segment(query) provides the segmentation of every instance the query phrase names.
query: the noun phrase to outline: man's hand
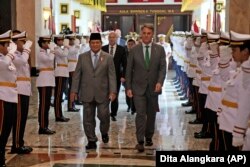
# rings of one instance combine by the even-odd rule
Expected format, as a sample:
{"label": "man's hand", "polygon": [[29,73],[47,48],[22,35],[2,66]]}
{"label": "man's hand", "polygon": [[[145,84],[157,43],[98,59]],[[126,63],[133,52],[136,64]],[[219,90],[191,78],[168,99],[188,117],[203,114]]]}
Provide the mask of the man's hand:
{"label": "man's hand", "polygon": [[130,89],[129,88],[126,92],[128,97],[132,98],[133,96],[132,90]]}
{"label": "man's hand", "polygon": [[70,102],[74,102],[77,98],[77,94],[73,92],[71,92],[70,95]]}
{"label": "man's hand", "polygon": [[120,81],[123,83],[126,81],[124,77],[121,77]]}
{"label": "man's hand", "polygon": [[116,94],[114,93],[110,93],[109,96],[110,101],[113,102],[116,98]]}
{"label": "man's hand", "polygon": [[158,93],[160,93],[162,88],[162,85],[159,83],[157,83],[155,87],[155,90],[154,91]]}

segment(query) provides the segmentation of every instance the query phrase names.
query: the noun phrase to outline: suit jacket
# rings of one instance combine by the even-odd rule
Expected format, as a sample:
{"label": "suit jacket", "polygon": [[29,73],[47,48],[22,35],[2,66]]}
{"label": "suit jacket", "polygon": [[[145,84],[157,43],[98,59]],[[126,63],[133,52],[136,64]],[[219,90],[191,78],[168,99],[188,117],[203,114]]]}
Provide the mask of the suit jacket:
{"label": "suit jacket", "polygon": [[[117,81],[120,82],[120,78],[125,76],[127,61],[125,48],[119,45],[117,45],[116,50],[114,54],[114,58],[113,59],[115,67],[116,73]],[[102,50],[108,53],[109,53],[109,45],[106,45],[102,47]]]}
{"label": "suit jacket", "polygon": [[94,69],[91,57],[91,51],[89,51],[79,55],[79,57],[75,72],[73,77],[72,84],[71,92],[75,92],[76,93],[80,91],[79,96],[80,94],[80,101],[86,102],[90,102],[94,100],[95,100],[99,103],[101,103],[109,99],[109,93],[115,93],[117,92],[116,81],[115,69],[112,56],[102,51],[101,51],[99,59],[96,68]]}
{"label": "suit jacket", "polygon": [[127,89],[132,89],[134,95],[144,95],[148,86],[149,86],[150,94],[153,95],[158,95],[159,93],[154,93],[156,83],[160,83],[163,85],[165,79],[166,71],[166,56],[165,51],[163,47],[154,43],[152,43],[151,54],[150,60],[149,69],[146,68],[144,58],[143,48],[142,44],[139,44],[135,46],[131,49],[129,53],[127,66],[126,71],[126,79]]}

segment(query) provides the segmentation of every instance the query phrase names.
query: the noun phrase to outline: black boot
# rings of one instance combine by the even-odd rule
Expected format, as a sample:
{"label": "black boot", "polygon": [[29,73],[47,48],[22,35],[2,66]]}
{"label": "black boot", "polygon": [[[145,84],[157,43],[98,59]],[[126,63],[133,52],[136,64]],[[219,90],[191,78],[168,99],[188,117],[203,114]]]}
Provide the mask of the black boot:
{"label": "black boot", "polygon": [[0,152],[0,167],[5,167],[6,166],[5,161],[5,153],[4,152]]}

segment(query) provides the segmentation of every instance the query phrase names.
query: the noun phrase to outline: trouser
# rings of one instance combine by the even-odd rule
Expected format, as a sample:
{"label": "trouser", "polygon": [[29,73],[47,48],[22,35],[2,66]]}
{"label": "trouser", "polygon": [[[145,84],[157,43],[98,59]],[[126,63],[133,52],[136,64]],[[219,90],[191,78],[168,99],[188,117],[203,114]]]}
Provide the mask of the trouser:
{"label": "trouser", "polygon": [[83,102],[84,109],[83,112],[83,124],[85,133],[87,137],[88,141],[96,142],[97,140],[96,133],[95,135],[96,119],[95,121],[96,110],[97,108],[97,117],[99,118],[100,122],[100,130],[102,135],[104,135],[108,134],[109,129],[110,125],[109,103],[109,100],[106,100],[105,102],[99,103],[95,101],[89,102]]}
{"label": "trouser", "polygon": [[14,120],[12,133],[13,137],[12,142],[12,147],[15,148],[21,147],[24,146],[24,134],[27,120],[29,108],[29,98],[31,97],[24,95],[20,95],[19,93],[18,97],[17,112],[17,116],[15,120]]}
{"label": "trouser", "polygon": [[72,84],[72,79],[74,72],[69,72],[69,81],[68,79],[69,83],[68,98],[68,109],[73,108],[75,108],[75,103],[73,100],[71,103],[70,99],[70,95]]}
{"label": "trouser", "polygon": [[198,86],[194,86],[194,98],[195,104],[194,102],[196,114],[196,120],[202,121],[200,120],[202,120],[201,115],[200,105],[199,100],[199,92],[198,94],[199,87]]}
{"label": "trouser", "polygon": [[118,106],[119,108],[119,103],[118,98],[120,89],[121,83],[120,81],[117,81],[117,95],[116,99],[112,102],[111,103],[111,114],[109,115],[113,116],[117,116]]}
{"label": "trouser", "polygon": [[[189,83],[188,88],[189,92],[188,90],[188,95],[189,101],[194,103],[194,87],[192,84],[193,80],[193,78],[188,77],[188,82],[189,80],[188,84]],[[194,104],[193,104],[192,108],[193,107],[194,110]]]}
{"label": "trouser", "polygon": [[4,158],[5,152],[5,148],[8,141],[9,136],[13,125],[16,117],[17,116],[16,113],[17,105],[16,103],[12,103],[1,100],[0,101],[0,152],[2,157],[0,158]]}
{"label": "trouser", "polygon": [[208,121],[209,128],[212,139],[212,141],[210,143],[209,150],[214,151],[218,151],[219,143],[218,137],[218,133],[219,127],[217,123],[217,114],[216,112],[212,110],[207,108],[206,111],[207,111]]}
{"label": "trouser", "polygon": [[220,130],[219,131],[219,151],[239,151],[240,149],[240,147],[234,147],[232,144],[232,133],[226,132],[228,131]]}
{"label": "trouser", "polygon": [[136,109],[137,114],[136,115],[136,121],[135,119],[136,125],[136,134],[138,143],[143,143],[144,141],[144,137],[148,138],[152,138],[154,133],[155,125],[156,113],[159,109],[158,108],[158,95],[150,95],[149,88],[147,88],[145,95],[142,96],[134,95],[134,101]]}
{"label": "trouser", "polygon": [[63,117],[62,108],[62,103],[61,105],[62,101],[63,91],[64,90],[66,85],[65,86],[66,80],[68,78],[64,77],[55,77],[56,84],[54,94],[55,92],[54,97],[54,102],[55,116],[56,118],[60,118]]}
{"label": "trouser", "polygon": [[205,114],[204,110],[205,109],[204,106],[205,108],[206,97],[207,95],[206,94],[198,93],[199,100],[199,104],[200,112],[201,116],[200,117],[202,122],[204,122],[204,112]]}
{"label": "trouser", "polygon": [[49,117],[50,101],[52,92],[52,88],[54,87],[38,87],[39,95],[39,108],[38,119],[40,128],[48,128],[49,121]]}

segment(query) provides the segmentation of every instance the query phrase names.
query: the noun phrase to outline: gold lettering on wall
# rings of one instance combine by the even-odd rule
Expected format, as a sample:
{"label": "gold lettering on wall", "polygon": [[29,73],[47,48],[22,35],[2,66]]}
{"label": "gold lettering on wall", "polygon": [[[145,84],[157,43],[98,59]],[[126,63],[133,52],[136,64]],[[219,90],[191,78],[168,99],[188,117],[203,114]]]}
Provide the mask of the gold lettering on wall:
{"label": "gold lettering on wall", "polygon": [[134,9],[136,10],[132,9],[130,10],[119,10],[118,12],[121,14],[162,14],[175,13],[176,11],[172,9],[160,10],[162,9],[150,10],[146,10]]}

